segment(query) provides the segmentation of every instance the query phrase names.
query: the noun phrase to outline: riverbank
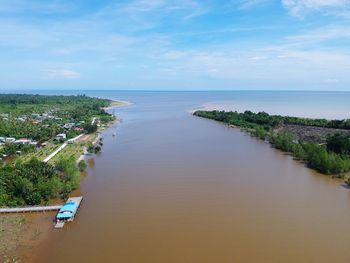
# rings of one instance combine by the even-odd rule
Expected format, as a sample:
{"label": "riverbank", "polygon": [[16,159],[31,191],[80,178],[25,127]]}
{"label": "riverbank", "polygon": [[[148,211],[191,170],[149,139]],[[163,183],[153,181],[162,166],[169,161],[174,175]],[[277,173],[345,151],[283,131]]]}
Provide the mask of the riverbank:
{"label": "riverbank", "polygon": [[342,120],[333,120],[304,118],[276,115],[270,115],[265,112],[256,113],[249,111],[245,111],[244,113],[219,111],[198,111],[194,112],[195,116],[211,119],[227,124],[232,127],[232,125],[236,126],[263,140],[270,142],[273,147],[288,153],[292,154],[295,159],[302,161],[309,167],[325,174],[344,179],[345,183],[350,185],[350,179],[348,175],[350,168],[350,120],[346,119]]}
{"label": "riverbank", "polygon": [[[44,241],[47,236],[52,231],[52,223],[55,213],[51,212],[47,213],[12,214],[10,215],[0,214],[0,262],[26,262],[26,259],[31,258],[31,249]],[[73,143],[68,145],[47,162],[53,165],[62,158],[67,157],[71,157],[75,159],[75,163],[85,159],[88,146],[91,144],[95,145],[100,142],[101,134],[104,130],[116,125],[122,120],[115,116],[115,119],[105,124],[99,126],[97,131],[93,133],[84,135],[80,137]],[[128,102],[112,101],[108,107],[103,108],[105,111],[110,110],[116,107],[120,107],[130,105]],[[71,195],[80,194],[78,189],[72,192]],[[49,202],[57,204],[60,201],[56,199]],[[80,175],[82,179],[87,174],[83,171]]]}

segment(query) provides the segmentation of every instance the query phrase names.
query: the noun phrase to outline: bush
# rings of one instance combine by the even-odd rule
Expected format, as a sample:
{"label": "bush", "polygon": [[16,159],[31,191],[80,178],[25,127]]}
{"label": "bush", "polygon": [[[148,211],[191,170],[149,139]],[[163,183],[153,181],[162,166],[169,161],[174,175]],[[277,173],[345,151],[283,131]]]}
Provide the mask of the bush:
{"label": "bush", "polygon": [[80,162],[79,160],[78,167],[80,172],[82,172],[86,170],[87,166],[86,162],[84,161],[86,160],[81,160]]}
{"label": "bush", "polygon": [[327,141],[327,149],[334,152],[339,154],[350,155],[350,137],[349,135],[335,134],[336,135],[328,136]]}

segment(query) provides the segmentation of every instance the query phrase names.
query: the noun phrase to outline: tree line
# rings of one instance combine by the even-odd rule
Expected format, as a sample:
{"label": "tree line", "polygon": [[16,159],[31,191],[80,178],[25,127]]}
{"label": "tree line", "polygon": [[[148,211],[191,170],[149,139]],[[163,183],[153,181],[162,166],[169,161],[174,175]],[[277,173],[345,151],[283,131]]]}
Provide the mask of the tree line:
{"label": "tree line", "polygon": [[255,113],[251,111],[246,111],[242,113],[238,113],[237,111],[224,112],[226,111],[195,111],[195,115],[208,118],[239,126],[243,125],[252,126],[255,124],[262,126],[266,128],[276,127],[282,124],[293,124],[319,127],[341,129],[350,129],[350,119],[338,120],[315,119],[309,118],[304,118],[288,116],[275,115],[271,115],[265,112],[261,112]]}
{"label": "tree line", "polygon": [[48,163],[44,163],[34,158],[28,162],[20,163],[22,162],[11,163],[7,164],[0,169],[0,206],[12,206],[35,205],[46,203],[51,199],[56,198],[66,199],[70,192],[79,186],[80,178],[79,168],[76,165],[74,158],[63,158],[58,161],[55,166]]}

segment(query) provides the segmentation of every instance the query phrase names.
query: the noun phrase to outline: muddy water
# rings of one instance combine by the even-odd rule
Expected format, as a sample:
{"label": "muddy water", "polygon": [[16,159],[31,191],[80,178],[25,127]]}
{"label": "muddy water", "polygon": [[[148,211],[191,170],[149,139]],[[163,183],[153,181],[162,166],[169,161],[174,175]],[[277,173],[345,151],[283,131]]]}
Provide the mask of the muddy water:
{"label": "muddy water", "polygon": [[[340,182],[315,173],[264,143],[248,136],[238,130],[228,128],[215,122],[191,116],[186,110],[196,105],[190,101],[162,96],[158,96],[155,101],[150,94],[143,99],[135,98],[135,104],[119,111],[124,120],[122,124],[103,132],[104,142],[103,153],[92,162],[81,188],[85,199],[76,220],[62,230],[52,231],[48,240],[34,251],[33,262],[106,262],[139,263],[221,262],[268,263],[292,262],[307,263],[350,262],[349,248],[350,244],[350,191],[342,187]],[[117,137],[111,136],[116,131]]]}

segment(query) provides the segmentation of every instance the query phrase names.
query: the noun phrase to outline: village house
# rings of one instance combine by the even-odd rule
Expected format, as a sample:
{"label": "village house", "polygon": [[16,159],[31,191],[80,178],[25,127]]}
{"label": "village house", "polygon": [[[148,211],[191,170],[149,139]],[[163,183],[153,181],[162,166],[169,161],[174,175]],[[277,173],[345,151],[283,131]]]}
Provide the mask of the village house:
{"label": "village house", "polygon": [[32,141],[29,139],[25,138],[21,138],[13,142],[15,144],[23,144],[21,145],[30,144]]}
{"label": "village house", "polygon": [[67,123],[62,126],[62,127],[66,129],[70,129],[75,126],[75,123]]}
{"label": "village house", "polygon": [[22,117],[24,116],[16,118],[17,121],[25,122],[26,121],[26,117]]}
{"label": "village house", "polygon": [[38,124],[42,121],[37,120],[33,120],[32,123],[33,124]]}
{"label": "village house", "polygon": [[65,140],[66,138],[66,134],[62,133],[57,135],[56,134],[55,140],[63,140],[61,139]]}
{"label": "village house", "polygon": [[6,139],[5,137],[5,143],[12,143],[16,141],[16,139],[11,137],[7,137]]}

